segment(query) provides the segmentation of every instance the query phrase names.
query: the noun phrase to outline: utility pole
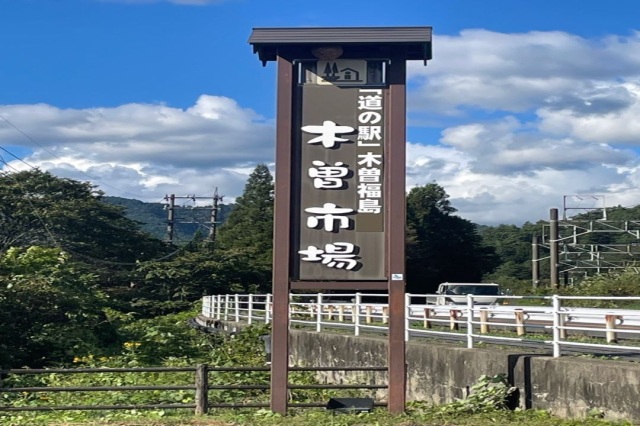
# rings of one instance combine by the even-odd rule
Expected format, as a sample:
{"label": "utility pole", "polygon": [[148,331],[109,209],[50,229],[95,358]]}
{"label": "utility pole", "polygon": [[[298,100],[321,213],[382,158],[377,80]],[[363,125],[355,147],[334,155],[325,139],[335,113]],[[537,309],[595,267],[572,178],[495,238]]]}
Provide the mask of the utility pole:
{"label": "utility pole", "polygon": [[174,213],[175,215],[175,194],[171,194],[170,196],[165,196],[164,199],[168,201],[167,212],[167,240],[169,244],[173,243],[174,230],[175,218]]}
{"label": "utility pole", "polygon": [[175,203],[176,199],[192,199],[195,201],[196,197],[191,195],[183,196],[177,196],[174,194],[168,195],[164,199],[168,201],[167,210],[167,240],[170,244],[173,243],[175,232],[176,214],[175,216],[176,208]]}
{"label": "utility pole", "polygon": [[558,209],[552,208],[550,211],[550,230],[549,235],[550,257],[550,282],[551,288],[556,289],[559,287],[559,273],[558,275],[559,258],[558,241],[559,237],[558,214]]}
{"label": "utility pole", "polygon": [[[194,217],[190,222],[178,221],[176,217],[176,207],[175,203],[177,199],[184,199],[191,200],[195,203],[197,200],[204,199],[211,199],[211,197],[199,197],[195,195],[177,196],[174,194],[166,195],[164,199],[168,202],[165,207],[167,210],[167,241],[172,244],[175,236],[175,223],[196,223],[199,225],[203,225],[209,228],[209,239],[211,242],[215,241],[218,221],[218,212],[220,208],[220,203],[223,199],[223,196],[218,195],[218,189],[216,186],[213,198],[213,204],[211,208],[210,222],[199,220]],[[207,207],[203,207],[205,210]]]}
{"label": "utility pole", "polygon": [[218,187],[215,187],[213,198],[213,206],[211,212],[211,226],[210,230],[209,235],[211,242],[215,242],[217,234],[218,217],[219,205],[222,201],[224,196],[218,196]]}
{"label": "utility pole", "polygon": [[534,289],[538,287],[540,282],[540,275],[539,246],[540,238],[534,235],[532,239],[532,284]]}

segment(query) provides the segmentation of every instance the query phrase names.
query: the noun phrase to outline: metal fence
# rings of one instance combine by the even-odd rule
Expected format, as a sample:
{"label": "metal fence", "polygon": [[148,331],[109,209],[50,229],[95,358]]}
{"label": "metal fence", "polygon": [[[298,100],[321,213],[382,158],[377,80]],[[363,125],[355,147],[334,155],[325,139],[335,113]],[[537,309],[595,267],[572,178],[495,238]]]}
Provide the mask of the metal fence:
{"label": "metal fence", "polygon": [[[406,294],[405,339],[434,338],[464,342],[468,349],[489,344],[531,347],[551,351],[554,357],[577,352],[607,355],[640,356],[640,333],[640,310],[621,306],[638,304],[640,297],[629,297],[525,296],[500,296],[500,304],[484,305],[483,301],[492,300],[496,297],[467,295],[465,304],[437,305],[437,295],[421,294]],[[290,294],[290,317],[291,325],[314,329],[318,332],[331,329],[346,330],[358,337],[363,333],[386,333],[388,326],[388,302],[386,294],[319,294]],[[251,323],[256,322],[270,322],[272,317],[273,296],[269,294],[228,294],[203,297],[202,316],[217,320]]]}

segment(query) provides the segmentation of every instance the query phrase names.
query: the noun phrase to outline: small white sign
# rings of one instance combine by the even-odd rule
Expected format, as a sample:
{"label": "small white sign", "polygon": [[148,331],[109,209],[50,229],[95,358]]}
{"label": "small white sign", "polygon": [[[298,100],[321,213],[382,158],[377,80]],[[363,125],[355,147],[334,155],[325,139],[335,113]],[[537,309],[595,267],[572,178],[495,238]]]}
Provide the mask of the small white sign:
{"label": "small white sign", "polygon": [[396,273],[391,275],[391,280],[394,281],[402,281],[403,279],[403,274],[398,274]]}

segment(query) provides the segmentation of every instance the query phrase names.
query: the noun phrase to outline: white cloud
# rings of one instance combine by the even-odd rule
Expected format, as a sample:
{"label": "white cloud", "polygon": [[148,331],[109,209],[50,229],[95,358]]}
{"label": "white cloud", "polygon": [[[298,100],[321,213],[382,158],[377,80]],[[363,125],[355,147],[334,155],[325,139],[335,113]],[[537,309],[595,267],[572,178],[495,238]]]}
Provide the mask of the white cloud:
{"label": "white cloud", "polygon": [[459,36],[434,36],[434,58],[426,68],[417,62],[409,63],[408,76],[421,87],[410,97],[410,104],[413,108],[442,113],[456,113],[463,107],[472,107],[487,110],[523,111],[553,100],[559,94],[579,93],[591,90],[599,81],[632,78],[638,75],[640,67],[640,33],[636,32],[624,37],[608,37],[597,40],[590,40],[562,32],[534,32],[514,34],[506,34],[477,29],[462,31]]}
{"label": "white cloud", "polygon": [[552,133],[567,134],[580,139],[593,142],[624,143],[640,147],[640,122],[638,118],[640,114],[640,79],[636,82],[613,83],[601,88],[600,92],[592,96],[584,96],[573,104],[566,103],[560,106],[539,108],[538,113],[541,120],[541,129]]}
{"label": "white cloud", "polygon": [[[14,105],[0,106],[0,114],[32,139],[27,139],[13,127],[0,122],[0,141],[5,145],[22,145],[35,151],[24,160],[28,163],[66,177],[82,180],[94,180],[107,194],[146,199],[155,199],[166,193],[212,193],[215,186],[229,190],[231,197],[240,194],[247,177],[246,168],[261,162],[269,163],[273,160],[274,146],[274,127],[252,110],[242,108],[229,98],[202,95],[193,106],[184,110],[156,104],[129,104],[111,108],[73,109],[61,109],[48,105]],[[27,168],[24,163],[13,161],[10,166],[19,169]]]}
{"label": "white cloud", "polygon": [[582,169],[596,163],[615,165],[623,165],[635,158],[633,153],[604,144],[596,144],[566,137],[559,139],[550,138],[533,127],[521,123],[513,117],[508,116],[497,121],[462,125],[444,129],[441,144],[459,148],[474,159],[470,161],[473,171],[505,174],[516,173],[526,173],[545,168],[560,170]]}
{"label": "white cloud", "polygon": [[9,126],[0,126],[0,139],[5,143],[47,149],[50,154],[61,155],[66,150],[102,161],[123,162],[161,163],[168,162],[174,165],[195,167],[224,166],[241,162],[265,161],[272,156],[273,126],[251,110],[241,108],[231,99],[203,94],[191,108],[183,110],[162,105],[129,104],[113,108],[73,109],[60,109],[47,105],[12,105],[0,107],[0,114],[39,143],[37,145]]}
{"label": "white cloud", "polygon": [[564,195],[575,194],[591,194],[606,195],[609,205],[628,205],[640,202],[640,195],[633,194],[630,190],[634,182],[640,180],[640,172],[635,168],[627,170],[595,162],[582,168],[564,169],[556,169],[548,167],[540,167],[527,173],[512,173],[507,175],[487,170],[478,172],[473,169],[475,157],[458,149],[408,143],[407,183],[409,188],[435,181],[444,187],[459,215],[476,223],[488,224],[511,223],[520,224],[526,221],[535,221],[548,218],[549,208],[562,208],[562,199]]}

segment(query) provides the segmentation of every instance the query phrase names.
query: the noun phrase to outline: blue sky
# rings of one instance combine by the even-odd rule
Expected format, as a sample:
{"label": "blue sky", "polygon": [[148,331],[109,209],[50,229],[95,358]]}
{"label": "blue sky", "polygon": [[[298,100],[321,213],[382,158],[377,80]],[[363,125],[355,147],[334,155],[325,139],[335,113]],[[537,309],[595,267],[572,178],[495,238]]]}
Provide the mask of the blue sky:
{"label": "blue sky", "polygon": [[[598,195],[574,201],[582,207],[640,204],[638,154],[640,139],[640,68],[639,1],[616,1],[606,8],[601,2],[564,0],[498,1],[451,0],[345,1],[304,2],[291,0],[57,0],[0,0],[0,41],[3,45],[0,72],[0,146],[32,165],[66,177],[92,181],[108,194],[157,201],[167,194],[209,196],[215,186],[230,199],[240,194],[248,174],[258,162],[272,163],[274,146],[275,64],[263,68],[247,43],[252,27],[311,26],[434,26],[434,58],[426,68],[419,62],[409,63],[407,180],[409,186],[436,181],[445,187],[461,216],[481,224],[520,223],[546,218],[550,207],[562,208],[563,195]],[[25,169],[26,165],[2,151],[5,171]]]}

